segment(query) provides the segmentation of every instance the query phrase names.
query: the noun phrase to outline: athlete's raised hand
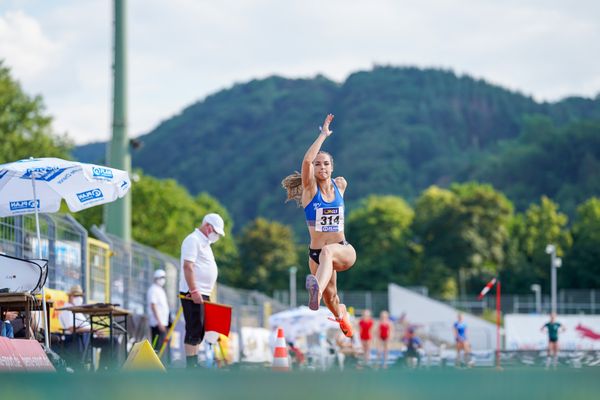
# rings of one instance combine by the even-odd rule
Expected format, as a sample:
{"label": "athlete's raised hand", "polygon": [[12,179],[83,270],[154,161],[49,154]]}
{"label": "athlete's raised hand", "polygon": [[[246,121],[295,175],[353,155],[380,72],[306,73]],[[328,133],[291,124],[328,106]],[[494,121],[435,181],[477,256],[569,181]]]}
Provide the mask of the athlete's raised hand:
{"label": "athlete's raised hand", "polygon": [[327,137],[331,135],[333,133],[332,132],[329,128],[330,125],[334,117],[334,115],[332,114],[328,114],[326,117],[322,127],[321,128],[321,133],[325,135]]}

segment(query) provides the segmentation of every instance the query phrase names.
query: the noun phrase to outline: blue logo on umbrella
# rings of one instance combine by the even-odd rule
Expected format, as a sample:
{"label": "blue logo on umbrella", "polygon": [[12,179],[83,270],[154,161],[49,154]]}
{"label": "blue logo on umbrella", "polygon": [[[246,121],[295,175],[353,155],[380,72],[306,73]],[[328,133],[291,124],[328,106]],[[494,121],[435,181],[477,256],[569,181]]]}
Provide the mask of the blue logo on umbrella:
{"label": "blue logo on umbrella", "polygon": [[92,176],[95,178],[100,178],[113,179],[113,173],[111,169],[99,167],[93,167],[92,170]]}
{"label": "blue logo on umbrella", "polygon": [[[20,211],[38,208],[39,210],[40,206],[40,202],[38,199],[35,203],[34,200],[16,200],[18,201],[13,201],[9,202],[9,207],[11,211]],[[34,205],[37,204],[37,207]]]}
{"label": "blue logo on umbrella", "polygon": [[49,182],[53,180],[63,172],[66,168],[50,167],[44,167],[29,169],[20,177],[23,179],[31,179],[33,174],[35,180]]}
{"label": "blue logo on umbrella", "polygon": [[103,198],[103,194],[101,190],[98,188],[86,191],[77,194],[78,200],[82,203],[88,202],[94,200]]}

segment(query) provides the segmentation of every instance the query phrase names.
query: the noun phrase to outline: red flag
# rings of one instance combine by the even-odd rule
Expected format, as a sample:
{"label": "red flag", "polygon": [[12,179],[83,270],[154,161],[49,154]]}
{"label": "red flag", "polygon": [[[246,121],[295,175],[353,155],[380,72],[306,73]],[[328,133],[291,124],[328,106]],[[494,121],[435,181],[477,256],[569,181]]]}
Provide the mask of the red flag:
{"label": "red flag", "polygon": [[204,302],[205,316],[205,331],[215,331],[228,337],[230,331],[232,310],[232,306],[209,302]]}
{"label": "red flag", "polygon": [[489,291],[494,285],[496,282],[496,278],[494,278],[489,282],[488,282],[484,288],[481,291],[478,297],[478,300],[481,300]]}

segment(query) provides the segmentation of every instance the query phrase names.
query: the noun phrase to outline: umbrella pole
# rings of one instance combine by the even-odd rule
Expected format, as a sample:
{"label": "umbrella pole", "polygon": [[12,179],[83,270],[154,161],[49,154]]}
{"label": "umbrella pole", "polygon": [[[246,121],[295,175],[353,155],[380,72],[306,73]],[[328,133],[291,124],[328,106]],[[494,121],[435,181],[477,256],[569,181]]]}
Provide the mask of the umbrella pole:
{"label": "umbrella pole", "polygon": [[[41,237],[39,225],[39,209],[37,201],[37,196],[35,182],[35,173],[32,171],[31,175],[32,179],[33,196],[36,226],[36,231],[38,243],[38,258],[42,259]],[[46,348],[50,350],[49,337],[47,315],[47,309],[44,285],[42,288],[42,293],[43,317],[42,315],[44,326],[44,339]]]}

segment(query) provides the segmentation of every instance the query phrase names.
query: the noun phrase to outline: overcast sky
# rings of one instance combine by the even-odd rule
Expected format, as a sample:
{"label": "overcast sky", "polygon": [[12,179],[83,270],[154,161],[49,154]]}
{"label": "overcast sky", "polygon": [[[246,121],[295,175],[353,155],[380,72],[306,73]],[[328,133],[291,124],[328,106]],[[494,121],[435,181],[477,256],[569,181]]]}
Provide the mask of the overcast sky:
{"label": "overcast sky", "polygon": [[[533,96],[539,100],[556,100],[569,95],[594,96],[600,92],[600,1],[508,0],[431,0],[411,1],[389,0],[128,0],[127,5],[129,135],[135,136],[145,133],[186,106],[232,84],[276,74],[288,77],[311,77],[319,73],[341,82],[352,72],[371,68],[374,64],[409,65],[450,68]],[[78,143],[109,139],[111,122],[112,0],[0,0],[0,55],[28,94],[42,94],[49,113],[55,117],[54,127],[57,132],[66,132]]]}

